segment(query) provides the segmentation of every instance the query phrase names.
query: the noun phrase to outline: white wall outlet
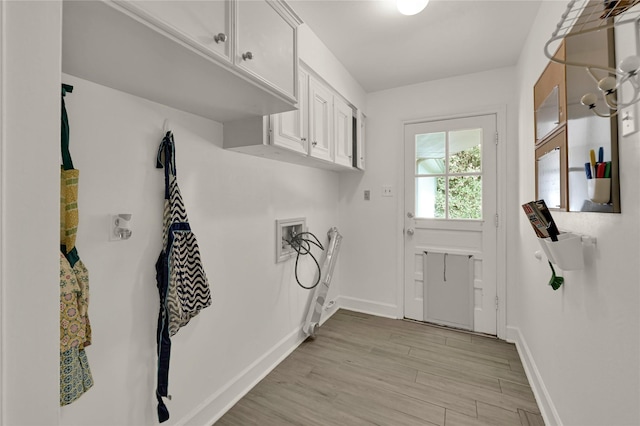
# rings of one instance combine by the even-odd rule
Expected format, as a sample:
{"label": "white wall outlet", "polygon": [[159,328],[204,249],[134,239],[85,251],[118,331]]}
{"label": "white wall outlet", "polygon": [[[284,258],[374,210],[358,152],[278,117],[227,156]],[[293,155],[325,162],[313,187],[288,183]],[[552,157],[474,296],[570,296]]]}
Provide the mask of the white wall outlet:
{"label": "white wall outlet", "polygon": [[335,299],[333,300],[329,300],[331,301],[327,302],[323,309],[326,311],[330,310],[334,306],[336,302]]}
{"label": "white wall outlet", "polygon": [[289,242],[294,235],[307,231],[306,222],[306,218],[294,218],[296,219],[276,220],[276,263],[284,261],[295,255],[296,252]]}
{"label": "white wall outlet", "polygon": [[382,196],[385,197],[393,197],[394,193],[393,192],[393,187],[390,185],[383,185],[382,190]]}

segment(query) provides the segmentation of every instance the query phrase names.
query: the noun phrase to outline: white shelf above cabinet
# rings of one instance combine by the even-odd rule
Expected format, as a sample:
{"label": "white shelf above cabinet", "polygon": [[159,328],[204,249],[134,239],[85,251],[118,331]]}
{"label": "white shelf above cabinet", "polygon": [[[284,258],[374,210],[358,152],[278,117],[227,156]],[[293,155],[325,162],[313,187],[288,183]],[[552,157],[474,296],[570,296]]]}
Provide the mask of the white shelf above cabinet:
{"label": "white shelf above cabinet", "polygon": [[246,75],[231,63],[222,60],[176,32],[144,13],[127,2],[64,0],[63,5],[63,45],[62,72],[185,111],[221,122],[232,121],[254,116],[261,116],[295,109],[296,99],[280,92],[250,76]]}

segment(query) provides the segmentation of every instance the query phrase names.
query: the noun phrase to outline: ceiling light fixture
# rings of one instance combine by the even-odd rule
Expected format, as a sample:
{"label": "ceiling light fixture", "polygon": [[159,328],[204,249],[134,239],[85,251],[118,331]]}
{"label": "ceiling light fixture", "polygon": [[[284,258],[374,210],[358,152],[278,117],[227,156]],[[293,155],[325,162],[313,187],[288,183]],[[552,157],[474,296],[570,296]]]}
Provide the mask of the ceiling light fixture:
{"label": "ceiling light fixture", "polygon": [[422,11],[428,4],[429,0],[397,0],[396,3],[399,12],[405,15],[414,15]]}

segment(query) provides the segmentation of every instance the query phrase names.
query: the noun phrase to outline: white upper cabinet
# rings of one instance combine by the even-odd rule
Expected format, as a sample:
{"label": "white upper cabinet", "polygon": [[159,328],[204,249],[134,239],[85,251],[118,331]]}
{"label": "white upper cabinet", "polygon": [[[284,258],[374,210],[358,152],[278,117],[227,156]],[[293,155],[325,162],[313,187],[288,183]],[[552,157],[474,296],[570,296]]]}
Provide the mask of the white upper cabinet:
{"label": "white upper cabinet", "polygon": [[[271,159],[339,171],[364,169],[364,135],[359,135],[360,121],[365,116],[348,102],[312,69],[303,64],[299,69],[299,97],[298,110],[261,117],[255,117],[224,123],[224,148],[236,151]],[[362,155],[362,160],[353,161]],[[353,124],[356,117],[357,123]]]}
{"label": "white upper cabinet", "polygon": [[310,75],[309,80],[309,139],[310,143],[309,154],[313,157],[329,161],[333,161],[334,156],[333,145],[333,137],[332,133],[333,127],[333,93],[319,81]]}
{"label": "white upper cabinet", "polygon": [[297,50],[296,39],[297,23],[291,20],[283,11],[284,3],[261,0],[243,1],[236,1],[237,13],[237,49],[235,55],[235,64],[252,76],[275,88],[291,98],[296,99]]}
{"label": "white upper cabinet", "polygon": [[335,163],[348,167],[353,166],[353,112],[350,106],[337,96],[334,99],[334,134],[335,156]]}
{"label": "white upper cabinet", "polygon": [[299,72],[298,86],[299,84],[298,95],[299,101],[297,110],[272,115],[270,118],[271,145],[284,148],[304,154],[308,154],[308,73],[300,67]]}
{"label": "white upper cabinet", "polygon": [[229,61],[231,53],[230,27],[231,21],[231,3],[226,1],[202,1],[184,0],[162,1],[137,0],[130,3],[148,14],[149,21],[154,21],[166,31],[177,36],[186,41],[190,41],[191,46]]}
{"label": "white upper cabinet", "polygon": [[211,1],[175,0],[164,1],[124,0],[83,1],[63,0],[62,72],[147,99],[221,122],[272,114],[294,109],[297,103],[297,28],[301,21],[283,0],[215,0]]}

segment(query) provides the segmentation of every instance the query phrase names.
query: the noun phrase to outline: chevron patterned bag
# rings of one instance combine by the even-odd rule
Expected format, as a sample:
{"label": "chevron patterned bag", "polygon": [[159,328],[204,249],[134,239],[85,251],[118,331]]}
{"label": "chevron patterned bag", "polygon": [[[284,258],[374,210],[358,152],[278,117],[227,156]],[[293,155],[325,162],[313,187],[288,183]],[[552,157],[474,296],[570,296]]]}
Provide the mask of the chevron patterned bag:
{"label": "chevron patterned bag", "polygon": [[160,300],[157,335],[158,353],[158,386],[156,392],[158,403],[158,414],[161,423],[170,417],[161,397],[168,397],[168,378],[171,338],[175,334],[203,309],[210,306],[212,302],[207,278],[202,265],[197,240],[191,230],[176,178],[175,155],[175,146],[172,132],[167,132],[159,148],[156,167],[160,168],[164,167],[165,175],[165,194],[163,228],[163,248],[156,264],[156,274]]}

